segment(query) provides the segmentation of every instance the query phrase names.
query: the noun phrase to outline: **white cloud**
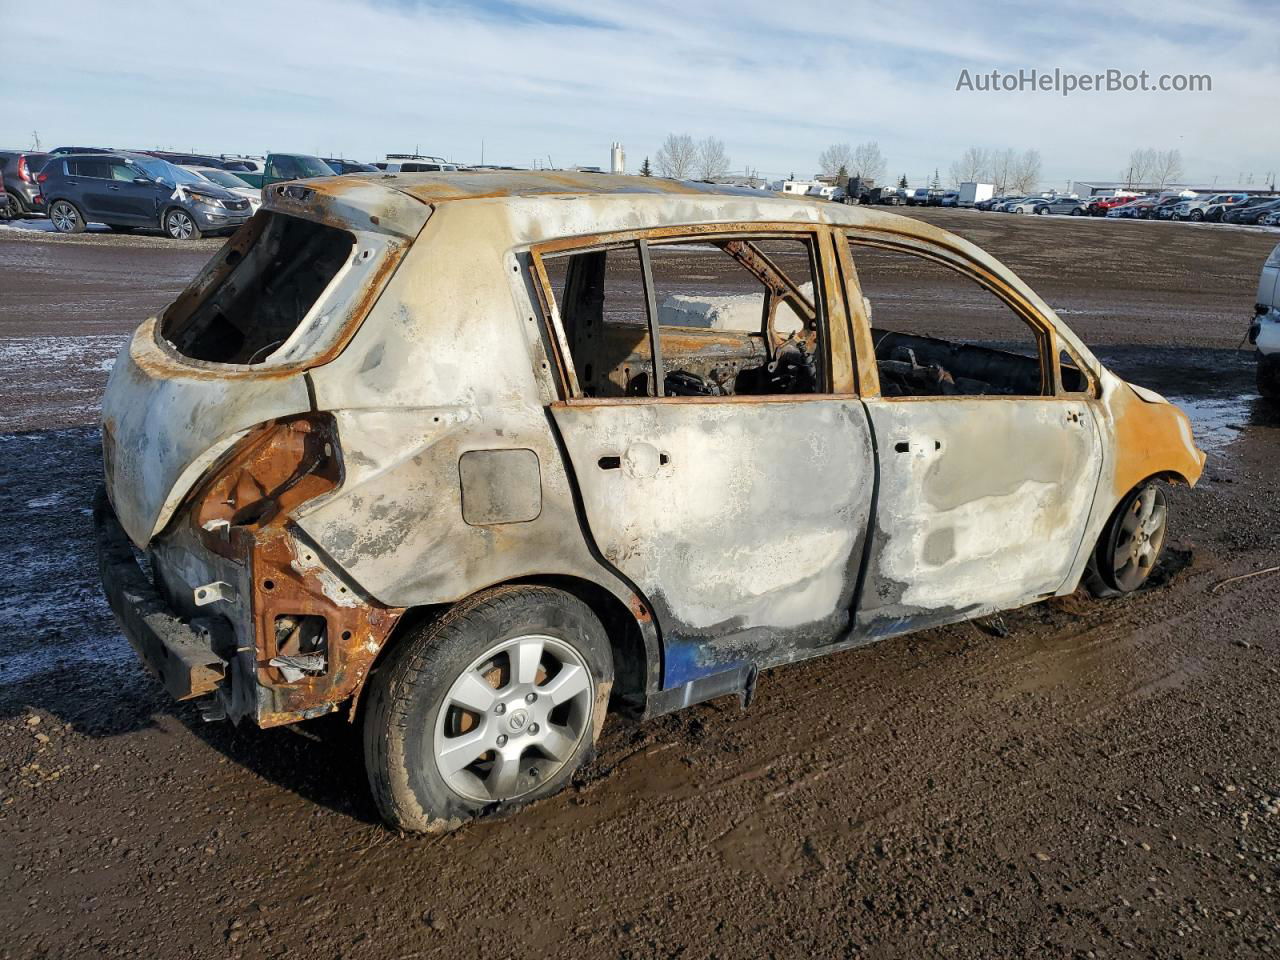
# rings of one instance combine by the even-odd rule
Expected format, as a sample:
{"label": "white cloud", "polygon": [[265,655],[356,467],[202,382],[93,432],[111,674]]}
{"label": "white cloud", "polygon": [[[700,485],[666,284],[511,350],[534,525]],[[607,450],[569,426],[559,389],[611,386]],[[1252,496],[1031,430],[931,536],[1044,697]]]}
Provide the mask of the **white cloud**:
{"label": "white cloud", "polygon": [[[36,128],[46,145],[91,143],[259,153],[269,149],[322,152],[366,159],[413,148],[477,162],[482,138],[489,162],[606,163],[609,141],[623,140],[632,169],[672,130],[721,137],[734,162],[774,174],[811,172],[819,151],[830,142],[877,139],[893,171],[918,179],[946,166],[969,144],[1038,148],[1048,180],[1116,176],[1134,147],[1179,147],[1192,177],[1261,175],[1280,167],[1274,16],[1261,4],[1230,0],[1207,7],[1184,0],[1167,0],[1155,11],[1137,0],[1066,0],[1054,5],[835,2],[793,3],[551,0],[529,5],[503,0],[480,4],[223,1],[204,12],[135,0],[127,17],[87,0],[64,0],[40,16],[11,21],[4,66],[10,88],[25,92],[6,105],[7,139],[24,144]],[[959,72],[1029,68],[1211,73],[1214,91],[1206,94],[980,94],[954,91]]]}

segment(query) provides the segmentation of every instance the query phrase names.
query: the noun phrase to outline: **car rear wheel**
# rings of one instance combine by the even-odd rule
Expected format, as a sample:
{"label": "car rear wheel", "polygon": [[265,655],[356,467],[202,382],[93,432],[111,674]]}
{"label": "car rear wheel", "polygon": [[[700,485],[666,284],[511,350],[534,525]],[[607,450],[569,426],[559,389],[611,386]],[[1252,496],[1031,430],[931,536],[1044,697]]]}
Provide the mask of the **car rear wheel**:
{"label": "car rear wheel", "polygon": [[1037,215],[1046,215],[1050,212],[1047,207],[1042,207],[1035,210]]}
{"label": "car rear wheel", "polygon": [[1200,222],[1204,220],[1205,216],[1201,210],[1196,209],[1191,211],[1189,215],[1189,219],[1194,222]]}
{"label": "car rear wheel", "polygon": [[20,195],[11,191],[6,191],[6,195],[8,203],[8,212],[11,217],[23,217],[29,212]]}
{"label": "car rear wheel", "polygon": [[584,603],[565,592],[535,585],[497,588],[458,604],[438,619],[406,635],[371,679],[363,727],[366,767],[375,801],[387,823],[406,831],[444,832],[491,811],[515,809],[560,791],[590,754],[605,714],[614,674],[609,641],[600,621]]}
{"label": "car rear wheel", "polygon": [[1084,215],[1085,211],[1081,208],[1077,207],[1072,210],[1071,213],[1072,216],[1080,216]]}
{"label": "car rear wheel", "polygon": [[164,216],[163,224],[166,235],[176,240],[200,239],[202,234],[193,217],[184,209],[175,207],[167,211]]}
{"label": "car rear wheel", "polygon": [[1085,575],[1085,586],[1097,597],[1113,597],[1136,590],[1146,581],[1161,556],[1168,524],[1168,507],[1163,490],[1157,482],[1149,481],[1129,493],[1115,509],[1096,545]]}
{"label": "car rear wheel", "polygon": [[64,233],[80,233],[85,230],[86,224],[83,215],[75,204],[66,200],[55,200],[49,209],[49,217],[56,231]]}

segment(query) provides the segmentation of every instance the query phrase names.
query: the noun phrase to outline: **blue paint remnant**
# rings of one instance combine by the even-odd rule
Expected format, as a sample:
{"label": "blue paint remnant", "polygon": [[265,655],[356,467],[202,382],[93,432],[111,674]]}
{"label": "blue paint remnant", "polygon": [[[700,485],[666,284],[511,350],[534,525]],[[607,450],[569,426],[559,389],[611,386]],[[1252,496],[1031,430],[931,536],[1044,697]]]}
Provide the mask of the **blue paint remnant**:
{"label": "blue paint remnant", "polygon": [[707,676],[731,670],[746,662],[740,659],[731,661],[712,661],[703,659],[704,655],[710,652],[706,643],[699,641],[683,641],[677,638],[669,638],[664,650],[664,673],[662,689],[671,689]]}

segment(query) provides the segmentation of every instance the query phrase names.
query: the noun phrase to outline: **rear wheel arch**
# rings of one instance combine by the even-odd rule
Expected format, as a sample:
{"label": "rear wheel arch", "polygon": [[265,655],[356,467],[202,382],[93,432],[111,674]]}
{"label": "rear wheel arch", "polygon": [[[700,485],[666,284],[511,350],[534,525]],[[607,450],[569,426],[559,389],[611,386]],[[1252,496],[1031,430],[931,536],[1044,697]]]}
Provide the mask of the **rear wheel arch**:
{"label": "rear wheel arch", "polygon": [[[454,604],[441,616],[406,633],[377,675],[372,677],[361,720],[366,768],[372,793],[385,820],[403,830],[442,832],[498,810],[514,810],[561,791],[592,754],[605,718],[613,680],[612,657],[602,624],[586,604],[569,592],[539,584],[513,583],[481,590]],[[567,666],[569,683],[559,700],[543,670],[545,664],[552,679]],[[512,650],[522,652],[518,673]],[[536,661],[523,656],[530,649]]]}
{"label": "rear wheel arch", "polygon": [[569,575],[540,575],[517,578],[489,585],[451,603],[427,604],[408,608],[383,644],[360,686],[352,696],[349,717],[354,723],[363,707],[363,692],[372,677],[406,638],[477,596],[507,587],[542,586],[562,591],[583,602],[600,621],[608,637],[613,658],[614,678],[610,710],[637,716],[642,713],[648,694],[657,688],[661,665],[660,647],[649,606],[637,597],[630,602],[644,611],[638,614],[612,590],[588,579]]}

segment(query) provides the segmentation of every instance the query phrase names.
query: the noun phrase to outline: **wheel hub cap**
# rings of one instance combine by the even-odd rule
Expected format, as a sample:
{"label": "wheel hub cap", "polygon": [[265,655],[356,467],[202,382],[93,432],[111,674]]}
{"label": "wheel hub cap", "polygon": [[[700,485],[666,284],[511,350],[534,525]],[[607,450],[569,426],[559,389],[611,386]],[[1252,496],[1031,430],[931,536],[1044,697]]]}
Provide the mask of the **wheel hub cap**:
{"label": "wheel hub cap", "polygon": [[570,643],[545,635],[526,635],[499,642],[470,665],[453,682],[438,713],[433,743],[436,768],[450,788],[464,797],[481,802],[509,801],[532,791],[567,764],[590,729],[593,712],[594,684],[585,661]]}

